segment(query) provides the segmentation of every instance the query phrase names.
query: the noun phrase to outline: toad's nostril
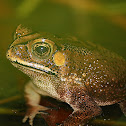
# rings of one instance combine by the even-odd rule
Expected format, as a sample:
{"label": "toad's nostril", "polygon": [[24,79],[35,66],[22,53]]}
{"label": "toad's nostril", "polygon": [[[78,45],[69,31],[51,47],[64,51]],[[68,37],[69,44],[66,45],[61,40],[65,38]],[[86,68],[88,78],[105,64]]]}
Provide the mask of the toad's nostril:
{"label": "toad's nostril", "polygon": [[10,56],[8,51],[7,50],[6,57],[9,58],[9,56]]}

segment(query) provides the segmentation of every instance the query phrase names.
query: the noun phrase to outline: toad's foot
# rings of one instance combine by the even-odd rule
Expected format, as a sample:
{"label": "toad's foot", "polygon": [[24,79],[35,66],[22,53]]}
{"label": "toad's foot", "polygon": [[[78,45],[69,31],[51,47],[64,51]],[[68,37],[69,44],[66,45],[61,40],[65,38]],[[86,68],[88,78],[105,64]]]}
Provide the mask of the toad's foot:
{"label": "toad's foot", "polygon": [[39,106],[33,106],[29,107],[25,116],[22,121],[24,124],[27,120],[28,118],[29,120],[29,124],[32,126],[33,126],[33,122],[34,118],[37,114],[47,114],[47,113],[43,111],[45,111],[49,109],[49,108],[43,106],[37,105]]}

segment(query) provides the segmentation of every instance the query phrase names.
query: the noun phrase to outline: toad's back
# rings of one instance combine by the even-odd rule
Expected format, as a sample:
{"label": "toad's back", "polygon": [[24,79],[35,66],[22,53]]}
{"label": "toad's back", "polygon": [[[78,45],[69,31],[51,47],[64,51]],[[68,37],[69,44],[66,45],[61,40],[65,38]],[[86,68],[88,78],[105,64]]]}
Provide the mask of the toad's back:
{"label": "toad's back", "polygon": [[87,47],[86,49],[78,47],[79,48],[73,47],[66,47],[68,46],[65,47],[70,49],[69,50],[67,53],[69,54],[68,59],[67,69],[67,73],[71,73],[70,74],[69,78],[74,78],[71,76],[76,76],[72,73],[75,73],[77,77],[77,81],[74,82],[78,83],[81,87],[83,83],[86,87],[89,93],[98,104],[102,106],[104,105],[108,105],[119,102],[120,101],[126,98],[126,63],[124,59],[116,54],[111,52],[104,48],[99,46],[92,45],[91,46],[89,42],[88,45],[90,45],[89,50]]}

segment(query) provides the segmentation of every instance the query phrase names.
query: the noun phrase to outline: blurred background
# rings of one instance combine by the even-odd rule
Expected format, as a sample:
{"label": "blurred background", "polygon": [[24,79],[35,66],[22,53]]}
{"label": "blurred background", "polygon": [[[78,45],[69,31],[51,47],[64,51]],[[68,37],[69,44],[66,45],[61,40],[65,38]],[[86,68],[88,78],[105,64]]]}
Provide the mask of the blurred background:
{"label": "blurred background", "polygon": [[[0,39],[1,37],[0,44],[0,121],[2,125],[11,126],[11,125],[15,126],[20,125],[28,125],[26,124],[21,124],[21,119],[23,118],[24,110],[25,105],[24,104],[23,91],[24,85],[29,79],[29,78],[12,66],[6,58],[6,52],[9,46],[13,41],[13,34],[16,28],[19,24],[23,24],[27,27],[29,27],[35,31],[40,31],[49,32],[57,35],[60,34],[69,34],[78,38],[83,41],[90,41],[97,44],[101,45],[106,48],[120,55],[126,59],[126,0],[0,0]],[[100,120],[102,123],[102,125],[113,126],[122,126],[126,125],[126,119],[120,111],[119,106],[114,106],[111,113],[111,108],[108,108],[106,113],[109,115],[103,117],[102,119],[98,119],[94,122],[94,126],[98,125],[97,120]],[[47,126],[46,125],[43,121],[43,125]],[[40,124],[35,124],[38,126]]]}

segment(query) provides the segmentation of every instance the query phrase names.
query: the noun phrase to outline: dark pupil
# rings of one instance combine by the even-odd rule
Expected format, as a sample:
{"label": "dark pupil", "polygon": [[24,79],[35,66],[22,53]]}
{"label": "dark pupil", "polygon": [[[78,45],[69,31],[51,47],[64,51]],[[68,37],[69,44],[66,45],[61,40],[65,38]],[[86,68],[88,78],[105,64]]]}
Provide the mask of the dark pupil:
{"label": "dark pupil", "polygon": [[48,52],[48,50],[49,48],[44,46],[40,46],[36,48],[35,47],[35,52],[36,50],[38,54],[39,53],[41,55],[42,55],[47,52]]}

